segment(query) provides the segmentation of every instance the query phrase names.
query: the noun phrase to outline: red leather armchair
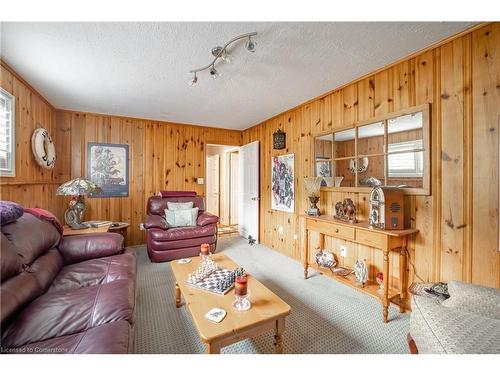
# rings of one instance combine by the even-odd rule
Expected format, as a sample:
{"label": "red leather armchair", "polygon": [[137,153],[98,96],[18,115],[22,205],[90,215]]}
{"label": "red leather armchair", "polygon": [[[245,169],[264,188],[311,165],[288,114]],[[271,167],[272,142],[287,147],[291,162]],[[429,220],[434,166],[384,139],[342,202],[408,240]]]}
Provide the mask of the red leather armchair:
{"label": "red leather armchair", "polygon": [[[217,241],[217,224],[220,219],[216,216],[204,211],[204,202],[203,197],[197,196],[195,192],[162,192],[163,196],[153,196],[148,199],[147,210],[147,216],[144,223],[144,226],[147,232],[147,249],[150,260],[154,262],[170,261],[176,259],[195,256],[199,254],[201,244],[206,243],[210,244],[210,251],[215,253]],[[167,201],[174,202],[187,202],[192,201],[194,206],[199,208],[199,213],[196,227],[190,227],[168,228],[164,218],[164,211],[167,206]]]}

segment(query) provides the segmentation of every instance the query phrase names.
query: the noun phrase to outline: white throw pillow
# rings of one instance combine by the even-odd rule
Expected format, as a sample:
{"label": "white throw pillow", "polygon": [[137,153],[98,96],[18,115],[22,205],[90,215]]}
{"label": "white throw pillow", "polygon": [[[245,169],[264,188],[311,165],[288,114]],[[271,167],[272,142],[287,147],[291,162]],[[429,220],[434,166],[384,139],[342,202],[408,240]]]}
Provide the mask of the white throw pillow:
{"label": "white throw pillow", "polygon": [[168,201],[167,204],[167,208],[170,210],[179,210],[192,209],[193,207],[193,203],[192,201],[188,202],[172,202]]}
{"label": "white throw pillow", "polygon": [[167,223],[168,227],[193,227],[197,225],[197,220],[199,208],[195,206],[195,208],[173,210],[165,209],[165,219]]}

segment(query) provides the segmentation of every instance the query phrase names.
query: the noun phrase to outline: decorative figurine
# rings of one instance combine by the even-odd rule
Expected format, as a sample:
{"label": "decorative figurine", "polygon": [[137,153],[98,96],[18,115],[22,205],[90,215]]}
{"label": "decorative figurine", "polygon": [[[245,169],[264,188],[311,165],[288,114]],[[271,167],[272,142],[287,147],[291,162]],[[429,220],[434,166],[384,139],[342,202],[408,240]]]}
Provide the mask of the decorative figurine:
{"label": "decorative figurine", "polygon": [[342,202],[338,202],[335,206],[336,214],[333,216],[337,219],[351,223],[357,223],[356,214],[356,208],[353,201],[351,199],[347,198]]}
{"label": "decorative figurine", "polygon": [[364,287],[368,278],[368,270],[366,265],[366,261],[365,259],[361,261],[357,259],[354,266],[354,270],[356,281],[359,283]]}
{"label": "decorative figurine", "polygon": [[382,294],[384,294],[383,274],[382,272],[377,272],[376,277],[376,281],[379,286],[379,288],[377,291],[377,293]]}
{"label": "decorative figurine", "polygon": [[256,239],[254,239],[250,234],[248,237],[249,245],[254,245],[256,243]]}

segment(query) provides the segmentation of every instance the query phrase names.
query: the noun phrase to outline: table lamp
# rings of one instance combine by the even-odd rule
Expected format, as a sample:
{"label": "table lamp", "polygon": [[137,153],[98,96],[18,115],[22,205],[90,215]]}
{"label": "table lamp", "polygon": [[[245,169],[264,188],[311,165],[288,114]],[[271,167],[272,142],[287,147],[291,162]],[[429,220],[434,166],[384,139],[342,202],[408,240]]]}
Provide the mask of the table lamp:
{"label": "table lamp", "polygon": [[83,216],[86,210],[84,202],[83,195],[87,195],[90,193],[97,193],[102,192],[102,189],[90,180],[80,177],[66,182],[59,186],[56,193],[58,195],[73,196],[69,203],[69,207],[65,213],[65,220],[67,225],[74,229],[82,229],[87,228],[90,226],[82,223]]}
{"label": "table lamp", "polygon": [[308,215],[313,216],[320,216],[320,211],[316,204],[319,202],[320,196],[320,192],[321,184],[323,177],[305,177],[304,179],[305,185],[309,200],[310,200],[311,206],[307,212]]}

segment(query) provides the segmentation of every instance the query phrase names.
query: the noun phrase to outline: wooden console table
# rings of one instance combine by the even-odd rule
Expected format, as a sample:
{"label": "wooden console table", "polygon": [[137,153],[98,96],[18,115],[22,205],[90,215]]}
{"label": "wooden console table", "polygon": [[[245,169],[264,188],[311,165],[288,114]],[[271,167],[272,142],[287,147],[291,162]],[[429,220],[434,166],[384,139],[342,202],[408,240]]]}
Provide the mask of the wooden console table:
{"label": "wooden console table", "polygon": [[[336,219],[328,214],[317,217],[302,215],[305,220],[305,249],[303,257],[304,267],[304,279],[308,278],[308,268],[310,267],[323,274],[331,277],[363,292],[381,300],[383,308],[383,321],[388,322],[388,307],[391,302],[398,303],[401,312],[405,312],[404,303],[407,287],[406,272],[407,242],[409,236],[418,233],[418,229],[396,230],[383,230],[371,228],[367,222],[361,222],[354,224],[347,223]],[[375,282],[368,280],[364,287],[358,284],[352,274],[345,276],[338,276],[321,268],[315,263],[309,263],[309,231],[319,232],[319,249],[324,249],[325,235],[376,248],[383,251],[383,279],[384,289],[382,294],[378,293],[379,286]],[[399,254],[400,270],[398,290],[389,287],[390,274],[389,258],[391,251]]]}

